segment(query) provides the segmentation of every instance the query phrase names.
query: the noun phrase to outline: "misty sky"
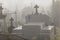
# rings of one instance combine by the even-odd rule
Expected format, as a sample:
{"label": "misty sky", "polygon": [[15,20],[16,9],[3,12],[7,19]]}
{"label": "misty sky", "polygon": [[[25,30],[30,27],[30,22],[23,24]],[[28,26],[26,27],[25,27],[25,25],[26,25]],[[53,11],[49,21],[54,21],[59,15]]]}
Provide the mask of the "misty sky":
{"label": "misty sky", "polygon": [[3,3],[3,7],[9,9],[7,10],[15,11],[17,5],[17,8],[19,11],[25,7],[30,6],[34,6],[35,4],[39,4],[37,5],[42,6],[46,8],[51,6],[52,2],[52,0],[0,0],[1,3]]}

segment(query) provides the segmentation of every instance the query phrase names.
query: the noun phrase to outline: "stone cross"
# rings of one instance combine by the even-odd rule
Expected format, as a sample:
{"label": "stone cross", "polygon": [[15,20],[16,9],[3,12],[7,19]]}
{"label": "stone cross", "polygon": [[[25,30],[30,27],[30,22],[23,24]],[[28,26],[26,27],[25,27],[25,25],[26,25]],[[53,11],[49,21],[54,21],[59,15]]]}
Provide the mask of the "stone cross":
{"label": "stone cross", "polygon": [[11,26],[13,26],[13,22],[14,20],[11,16],[10,22],[11,20]]}
{"label": "stone cross", "polygon": [[38,14],[38,10],[39,6],[37,5],[36,4],[34,8],[36,8],[36,14]]}
{"label": "stone cross", "polygon": [[8,27],[8,32],[11,33],[12,33],[13,27],[14,29],[13,22],[14,20],[11,16],[10,22],[11,20],[11,24],[9,28]]}

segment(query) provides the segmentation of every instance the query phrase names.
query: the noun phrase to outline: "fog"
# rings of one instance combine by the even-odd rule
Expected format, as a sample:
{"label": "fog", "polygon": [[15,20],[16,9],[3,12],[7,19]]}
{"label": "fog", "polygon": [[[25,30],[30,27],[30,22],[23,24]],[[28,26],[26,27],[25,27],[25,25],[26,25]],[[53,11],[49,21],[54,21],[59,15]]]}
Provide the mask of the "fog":
{"label": "fog", "polygon": [[23,10],[24,7],[31,6],[31,5],[34,6],[35,4],[39,4],[37,5],[42,6],[46,8],[48,7],[49,8],[51,6],[52,2],[52,0],[0,0],[1,3],[3,3],[3,7],[6,8],[11,11],[15,11],[17,5],[17,8],[20,12],[22,8]]}

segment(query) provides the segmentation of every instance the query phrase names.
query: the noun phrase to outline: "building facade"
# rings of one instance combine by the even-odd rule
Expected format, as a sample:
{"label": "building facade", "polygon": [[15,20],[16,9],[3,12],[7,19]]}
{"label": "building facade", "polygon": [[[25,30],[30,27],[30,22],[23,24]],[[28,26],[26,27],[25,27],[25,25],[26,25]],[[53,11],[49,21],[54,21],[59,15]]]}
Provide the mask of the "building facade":
{"label": "building facade", "polygon": [[2,5],[2,3],[0,3],[0,32],[3,33],[7,32],[8,31],[7,29],[6,22],[6,18],[5,20],[6,16],[7,15],[3,15],[2,10],[3,10]]}

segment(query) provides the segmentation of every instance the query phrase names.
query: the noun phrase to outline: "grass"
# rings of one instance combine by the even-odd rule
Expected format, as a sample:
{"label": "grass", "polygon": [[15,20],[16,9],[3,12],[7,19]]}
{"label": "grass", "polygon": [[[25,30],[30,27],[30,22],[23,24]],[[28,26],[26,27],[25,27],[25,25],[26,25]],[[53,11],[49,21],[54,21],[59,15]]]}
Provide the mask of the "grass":
{"label": "grass", "polygon": [[60,40],[60,28],[56,27],[56,40]]}

